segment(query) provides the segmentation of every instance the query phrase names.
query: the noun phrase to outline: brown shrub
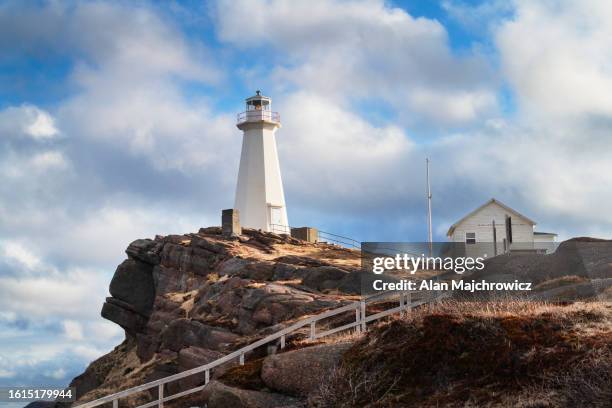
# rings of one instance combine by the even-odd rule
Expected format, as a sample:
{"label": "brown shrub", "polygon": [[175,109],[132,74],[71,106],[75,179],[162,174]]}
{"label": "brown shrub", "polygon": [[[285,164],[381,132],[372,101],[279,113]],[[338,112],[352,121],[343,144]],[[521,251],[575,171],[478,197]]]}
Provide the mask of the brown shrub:
{"label": "brown shrub", "polygon": [[254,390],[261,390],[266,387],[261,378],[261,371],[264,358],[260,358],[255,360],[246,362],[242,365],[235,366],[230,368],[219,377],[219,381],[227,385],[240,388]]}
{"label": "brown shrub", "polygon": [[590,353],[570,371],[549,380],[548,387],[559,389],[560,397],[565,405],[578,408],[586,407],[595,408],[608,408],[612,406],[612,354],[609,346],[607,350],[601,349],[596,350]]}
{"label": "brown shrub", "polygon": [[[319,407],[456,406],[507,406],[509,395],[524,395],[520,406],[566,406],[559,401],[573,401],[581,398],[589,387],[593,388],[591,401],[605,400],[609,391],[609,376],[598,382],[584,371],[576,372],[576,367],[603,367],[595,370],[610,369],[602,361],[609,361],[612,341],[610,327],[611,315],[609,305],[593,304],[569,305],[565,306],[516,301],[476,303],[445,302],[416,311],[406,319],[398,319],[374,328],[345,354],[341,366],[331,374],[329,380],[310,401],[311,405]],[[524,392],[538,388],[549,394],[558,396],[558,401]],[[594,349],[609,360],[600,359],[598,365],[590,363]],[[559,389],[565,389],[566,393],[555,393]]]}

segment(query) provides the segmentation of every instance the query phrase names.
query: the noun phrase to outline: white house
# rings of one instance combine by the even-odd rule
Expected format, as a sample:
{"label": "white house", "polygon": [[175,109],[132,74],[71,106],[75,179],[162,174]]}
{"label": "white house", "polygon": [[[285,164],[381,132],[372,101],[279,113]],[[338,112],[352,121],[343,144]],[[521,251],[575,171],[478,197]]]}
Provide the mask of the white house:
{"label": "white house", "polygon": [[489,257],[512,251],[524,251],[544,253],[554,251],[556,246],[555,241],[557,234],[538,232],[534,231],[535,222],[524,215],[493,198],[465,216],[451,226],[446,234],[451,242],[465,243],[466,255],[473,256],[481,256],[485,254]]}

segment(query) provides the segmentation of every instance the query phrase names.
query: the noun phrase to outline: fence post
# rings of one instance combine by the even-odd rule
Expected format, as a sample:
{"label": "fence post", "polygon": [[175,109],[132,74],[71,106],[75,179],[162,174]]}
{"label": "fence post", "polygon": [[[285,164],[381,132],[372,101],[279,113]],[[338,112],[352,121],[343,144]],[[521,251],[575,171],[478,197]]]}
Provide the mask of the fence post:
{"label": "fence post", "polygon": [[158,387],[158,406],[159,408],[163,408],[164,389],[164,384],[160,384]]}
{"label": "fence post", "polygon": [[406,294],[407,304],[408,305],[407,307],[409,312],[411,312],[412,306],[411,297],[411,293],[410,291]]}
{"label": "fence post", "polygon": [[209,383],[210,379],[210,370],[206,370],[205,373],[205,385]]}
{"label": "fence post", "polygon": [[361,329],[364,333],[366,330],[366,304],[365,300],[361,300],[360,302],[360,306],[361,312],[360,311],[361,325]]}
{"label": "fence post", "polygon": [[361,333],[361,328],[360,315],[360,311],[358,306],[355,310],[356,318],[356,333],[359,334]]}
{"label": "fence post", "polygon": [[285,335],[282,335],[280,339],[280,348],[283,349],[285,348]]}
{"label": "fence post", "polygon": [[314,340],[315,338],[315,326],[316,322],[314,320],[310,325],[310,340]]}
{"label": "fence post", "polygon": [[399,294],[399,301],[400,317],[404,317],[404,294],[405,293],[401,292]]}
{"label": "fence post", "polygon": [[245,355],[246,354],[242,353],[239,358],[239,363],[240,365],[244,365],[245,359]]}
{"label": "fence post", "polygon": [[118,408],[118,399],[114,399],[116,400],[113,400],[113,408]]}

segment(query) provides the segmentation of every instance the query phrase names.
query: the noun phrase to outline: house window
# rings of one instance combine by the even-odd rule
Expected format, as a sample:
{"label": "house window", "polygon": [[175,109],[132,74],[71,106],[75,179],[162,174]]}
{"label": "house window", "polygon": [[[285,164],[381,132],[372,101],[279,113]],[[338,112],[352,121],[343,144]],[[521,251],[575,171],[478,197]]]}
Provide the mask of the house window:
{"label": "house window", "polygon": [[474,232],[466,232],[465,236],[465,240],[466,244],[475,244],[476,242],[476,233]]}

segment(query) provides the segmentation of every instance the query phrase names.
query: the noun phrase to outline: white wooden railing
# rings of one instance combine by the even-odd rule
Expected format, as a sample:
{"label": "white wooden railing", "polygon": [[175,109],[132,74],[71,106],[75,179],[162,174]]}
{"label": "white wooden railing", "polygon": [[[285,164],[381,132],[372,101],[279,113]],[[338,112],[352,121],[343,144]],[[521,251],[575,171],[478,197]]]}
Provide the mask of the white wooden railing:
{"label": "white wooden railing", "polygon": [[[109,395],[92,401],[83,403],[75,406],[81,408],[96,407],[108,403],[112,403],[113,408],[118,408],[119,400],[147,390],[158,388],[158,398],[137,408],[143,408],[156,406],[163,407],[164,403],[202,390],[209,383],[212,369],[236,360],[240,365],[244,364],[246,354],[261,346],[273,342],[278,341],[282,350],[285,346],[287,337],[305,326],[309,326],[309,339],[314,340],[354,328],[357,333],[365,332],[368,323],[395,313],[402,315],[409,312],[412,307],[424,304],[441,297],[438,293],[431,299],[423,299],[411,302],[411,292],[383,292],[362,299],[336,309],[330,310],[299,321],[279,331],[231,353],[212,362],[192,369]],[[184,391],[167,396],[164,395],[164,385],[202,372],[206,373],[204,384]],[[316,325],[319,321],[354,310],[355,312],[355,321],[341,326],[318,332]],[[366,311],[367,304],[399,296],[399,305],[395,307],[367,316]]]}
{"label": "white wooden railing", "polygon": [[267,110],[251,110],[247,111],[237,114],[237,124],[241,124],[247,122],[252,122],[265,121],[277,123],[280,123],[280,115],[278,112],[274,112]]}

